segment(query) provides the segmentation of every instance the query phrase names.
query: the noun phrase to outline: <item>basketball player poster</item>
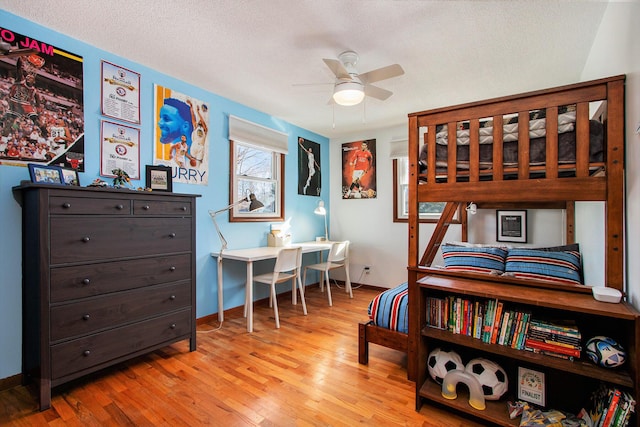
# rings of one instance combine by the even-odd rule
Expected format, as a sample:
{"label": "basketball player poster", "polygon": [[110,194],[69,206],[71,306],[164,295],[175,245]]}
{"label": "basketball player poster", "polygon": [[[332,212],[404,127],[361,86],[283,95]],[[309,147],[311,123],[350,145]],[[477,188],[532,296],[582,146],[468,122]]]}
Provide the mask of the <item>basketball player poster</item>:
{"label": "basketball player poster", "polygon": [[298,139],[298,194],[316,196],[320,196],[321,190],[321,178],[320,145],[316,143],[300,137]]}
{"label": "basketball player poster", "polygon": [[83,64],[83,58],[44,42],[2,27],[0,36],[0,165],[25,166],[29,163],[37,163],[67,167],[83,172],[84,166]]}
{"label": "basketball player poster", "polygon": [[153,164],[172,167],[172,181],[180,183],[204,185],[208,184],[208,163],[209,141],[208,134],[209,112],[209,106],[201,101],[159,85],[154,85],[156,124],[154,128],[154,155]]}
{"label": "basketball player poster", "polygon": [[376,185],[376,139],[365,140],[342,144],[342,199],[350,199],[376,198],[377,194]]}

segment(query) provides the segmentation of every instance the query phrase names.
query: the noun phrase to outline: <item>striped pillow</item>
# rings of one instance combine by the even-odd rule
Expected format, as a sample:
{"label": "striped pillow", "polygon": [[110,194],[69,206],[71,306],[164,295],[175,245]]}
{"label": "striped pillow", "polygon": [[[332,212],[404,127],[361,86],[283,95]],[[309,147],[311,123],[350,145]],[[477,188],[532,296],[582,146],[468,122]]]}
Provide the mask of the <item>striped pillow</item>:
{"label": "striped pillow", "polygon": [[507,250],[497,247],[468,247],[447,245],[443,245],[441,249],[445,265],[445,269],[453,271],[487,273],[495,273],[502,274],[505,269],[505,259],[507,254]]}
{"label": "striped pillow", "polygon": [[531,249],[511,249],[508,253],[506,260],[505,274],[519,278],[539,280],[568,284],[582,284],[580,272],[581,268],[581,260],[579,251],[547,251]]}
{"label": "striped pillow", "polygon": [[403,333],[408,333],[408,282],[402,284],[379,294],[370,302],[368,309],[369,317],[375,325]]}

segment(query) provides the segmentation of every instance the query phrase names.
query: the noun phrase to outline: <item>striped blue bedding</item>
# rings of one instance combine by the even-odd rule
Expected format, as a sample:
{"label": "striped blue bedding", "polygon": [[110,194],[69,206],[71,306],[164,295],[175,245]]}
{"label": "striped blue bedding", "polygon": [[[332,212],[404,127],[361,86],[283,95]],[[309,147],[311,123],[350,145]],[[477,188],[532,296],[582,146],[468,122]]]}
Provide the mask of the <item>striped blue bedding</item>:
{"label": "striped blue bedding", "polygon": [[408,283],[406,282],[398,286],[387,290],[377,295],[370,303],[368,309],[368,315],[374,325],[403,333],[408,333]]}

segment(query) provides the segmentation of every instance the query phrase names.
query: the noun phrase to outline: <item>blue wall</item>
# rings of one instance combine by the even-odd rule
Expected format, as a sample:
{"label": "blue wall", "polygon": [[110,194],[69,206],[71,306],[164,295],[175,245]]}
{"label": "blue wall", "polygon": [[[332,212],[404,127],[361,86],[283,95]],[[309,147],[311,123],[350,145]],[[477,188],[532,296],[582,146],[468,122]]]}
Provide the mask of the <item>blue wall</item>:
{"label": "blue wall", "polygon": [[[217,312],[217,271],[215,259],[209,254],[219,249],[220,243],[208,213],[209,209],[219,209],[229,204],[229,164],[228,115],[233,115],[287,133],[289,137],[289,153],[285,161],[285,218],[291,218],[293,241],[313,240],[317,236],[324,235],[324,224],[321,218],[312,213],[320,197],[302,196],[297,194],[298,163],[297,158],[297,138],[302,137],[321,144],[322,198],[329,209],[329,140],[323,137],[164,74],[159,70],[154,70],[0,10],[0,27],[37,39],[83,57],[84,80],[85,150],[85,172],[80,174],[81,185],[85,186],[99,176],[100,119],[109,119],[100,115],[101,106],[100,63],[104,60],[141,74],[141,168],[143,180],[133,182],[134,186],[144,186],[144,165],[152,163],[152,143],[155,120],[153,112],[153,85],[158,84],[206,102],[210,107],[209,140],[209,182],[207,186],[198,185],[174,184],[173,192],[201,194],[197,201],[197,243],[196,247],[197,317],[203,317]],[[21,279],[21,208],[13,198],[12,187],[29,178],[28,168],[0,165],[0,325],[0,380],[21,373]],[[220,215],[217,220],[229,244],[230,249],[265,245],[270,223],[228,223],[228,215]],[[244,300],[244,265],[237,263],[226,263],[224,271],[224,309],[241,306]],[[269,262],[255,265],[256,273],[269,268]],[[266,298],[265,292],[256,294],[256,299]]]}

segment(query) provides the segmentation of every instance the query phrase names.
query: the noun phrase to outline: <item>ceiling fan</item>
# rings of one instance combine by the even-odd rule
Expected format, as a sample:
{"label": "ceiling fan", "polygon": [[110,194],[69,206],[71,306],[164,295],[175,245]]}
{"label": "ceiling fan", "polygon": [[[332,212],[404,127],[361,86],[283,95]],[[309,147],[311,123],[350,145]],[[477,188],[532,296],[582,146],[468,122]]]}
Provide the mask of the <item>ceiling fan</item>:
{"label": "ceiling fan", "polygon": [[358,61],[359,57],[357,53],[353,51],[345,51],[338,56],[338,60],[334,59],[322,59],[336,77],[333,95],[330,103],[334,102],[340,105],[347,106],[357,105],[364,99],[365,95],[381,100],[385,100],[391,96],[392,92],[370,84],[383,80],[403,75],[404,71],[399,64],[395,64],[360,74],[356,70],[355,66]]}

